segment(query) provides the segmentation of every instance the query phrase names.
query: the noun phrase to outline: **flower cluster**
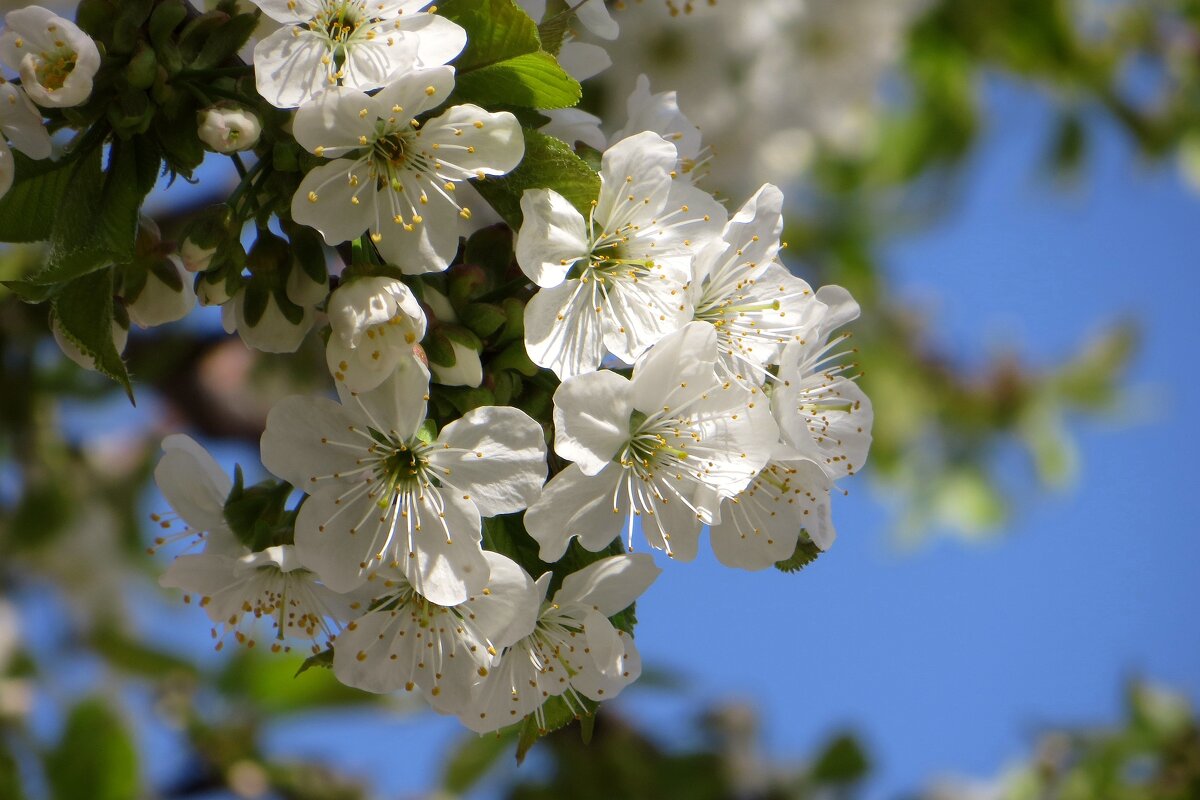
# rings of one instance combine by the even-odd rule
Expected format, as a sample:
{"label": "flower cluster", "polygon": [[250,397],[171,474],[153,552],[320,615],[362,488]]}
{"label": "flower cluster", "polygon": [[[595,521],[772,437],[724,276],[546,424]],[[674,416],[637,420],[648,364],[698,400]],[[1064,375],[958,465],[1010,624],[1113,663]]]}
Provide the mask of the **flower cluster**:
{"label": "flower cluster", "polygon": [[[253,0],[278,26],[251,44],[259,19],[224,1],[207,19],[216,32],[206,41],[169,1],[111,21],[92,19],[101,47],[74,25],[37,7],[7,15],[0,56],[21,81],[0,84],[4,136],[33,159],[51,155],[50,137],[36,108],[85,107],[51,121],[88,129],[63,158],[100,162],[103,142],[111,149],[98,192],[116,198],[147,153],[178,175],[204,151],[232,160],[242,179],[226,203],[189,218],[174,246],[148,218],[129,234],[127,259],[105,262],[115,245],[72,242],[70,262],[52,264],[55,333],[73,359],[118,376],[129,322],[145,329],[182,318],[198,302],[220,306],[224,328],[262,352],[295,353],[314,330],[321,335],[331,396],[287,396],[269,412],[260,457],[272,478],[247,487],[186,436],[168,437],[155,479],[175,513],[157,517],[159,547],[185,546],[160,581],[206,609],[215,639],[282,650],[299,645],[347,685],[374,692],[419,689],[432,707],[483,733],[525,720],[539,731],[587,713],[637,679],[641,668],[630,608],[662,572],[647,548],[681,563],[696,558],[706,527],[717,559],[732,567],[758,571],[828,547],[834,539],[829,497],[836,483],[863,468],[870,442],[872,407],[857,385],[840,328],[859,314],[854,300],[838,286],[814,290],[780,263],[785,196],[766,184],[732,212],[702,186],[713,158],[672,92],[654,94],[643,78],[627,102],[624,126],[605,136],[603,121],[578,111],[579,82],[613,62],[593,39],[615,40],[620,30],[601,0],[570,5],[448,0],[436,10],[423,0]],[[14,180],[13,158],[1,145],[0,177]],[[137,116],[126,113],[131,86],[147,105]]]}

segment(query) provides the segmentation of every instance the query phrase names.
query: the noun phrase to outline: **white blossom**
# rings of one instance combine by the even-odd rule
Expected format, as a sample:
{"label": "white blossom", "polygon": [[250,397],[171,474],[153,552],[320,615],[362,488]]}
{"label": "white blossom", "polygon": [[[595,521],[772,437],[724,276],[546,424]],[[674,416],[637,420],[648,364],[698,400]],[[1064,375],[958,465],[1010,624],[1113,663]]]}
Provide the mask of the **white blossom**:
{"label": "white blossom", "polygon": [[870,446],[873,411],[871,402],[852,377],[844,374],[850,367],[839,360],[841,354],[833,351],[842,344],[844,337],[830,338],[832,331],[858,316],[859,306],[842,287],[826,286],[817,291],[815,299],[823,307],[803,339],[789,344],[782,352],[778,371],[779,379],[771,391],[771,406],[785,443],[799,455],[817,463],[833,481],[852,474],[864,466]]}
{"label": "white blossom", "polygon": [[243,547],[240,555],[211,552],[182,555],[176,558],[160,578],[161,586],[185,590],[188,603],[194,595],[215,625],[213,635],[220,650],[225,634],[232,631],[238,643],[253,647],[258,643],[260,620],[266,620],[272,632],[271,650],[291,649],[284,640],[302,640],[315,653],[332,640],[339,622],[351,616],[352,600],[331,591],[317,582],[315,576],[298,563],[293,546],[283,544],[253,554]]}
{"label": "white blossom", "polygon": [[607,141],[600,127],[602,120],[598,117],[576,108],[548,110],[541,112],[551,120],[539,130],[549,135],[553,136],[571,145],[581,141],[597,150],[602,151],[607,148]]}
{"label": "white blossom", "polygon": [[524,156],[524,142],[517,119],[507,112],[491,113],[473,105],[457,105],[421,125],[415,117],[440,105],[453,89],[453,69],[445,67],[407,74],[372,97],[348,88],[335,88],[298,110],[294,126],[297,141],[315,154],[335,160],[312,170],[304,179],[291,204],[294,220],[319,230],[329,244],[355,239],[368,231],[384,258],[410,275],[446,269],[456,253],[470,210],[455,199],[456,184],[471,179],[505,174],[517,166]]}
{"label": "white blossom", "polygon": [[762,393],[716,377],[718,350],[713,326],[693,322],[656,344],[635,366],[631,380],[607,370],[567,379],[554,394],[555,452],[574,463],[550,480],[538,501],[525,514],[525,525],[540,547],[540,557],[550,563],[561,557],[573,536],[588,550],[599,551],[624,531],[630,548],[637,519],[650,545],[684,561],[695,558],[701,526],[718,520],[718,500],[738,495],[767,463],[779,436]]}
{"label": "white blossom", "polygon": [[227,524],[224,514],[225,502],[232,489],[232,481],[211,456],[199,443],[185,435],[175,434],[165,438],[161,445],[164,453],[154,471],[155,482],[173,510],[173,514],[153,514],[150,519],[162,529],[153,549],[184,540],[191,540],[190,547],[203,544],[205,552],[239,556],[243,549]]}
{"label": "white blossom", "polygon": [[212,107],[198,113],[198,134],[201,141],[215,152],[226,154],[252,149],[257,143],[262,131],[261,122],[255,114],[245,109],[236,108]]}
{"label": "white blossom", "polygon": [[326,89],[342,86],[365,92],[381,88],[412,70],[444,65],[458,55],[466,44],[465,30],[445,17],[423,11],[431,0],[253,0],[266,14],[283,25],[256,45],[254,59],[258,92],[271,103],[284,109],[299,106],[317,97]]}
{"label": "white blossom", "polygon": [[678,103],[677,92],[671,91],[652,94],[650,90],[650,80],[645,74],[639,75],[634,89],[626,103],[627,119],[626,126],[612,137],[613,144],[644,131],[655,132],[676,146],[679,160],[677,172],[693,181],[698,175],[698,168],[704,165],[704,149],[701,132],[681,110]]}
{"label": "white blossom", "polygon": [[501,649],[524,636],[532,629],[537,611],[537,597],[532,580],[518,564],[503,555],[488,551],[484,553],[488,577],[485,585],[456,604],[442,605],[427,600],[399,570],[384,570],[374,575],[369,588],[373,597],[371,610],[351,622],[336,640],[333,669],[339,680],[349,686],[378,693],[421,688],[433,706],[444,713],[457,713],[470,699],[472,686],[486,673]]}
{"label": "white blossom", "polygon": [[373,389],[399,370],[411,380],[423,380],[422,368],[413,348],[425,337],[426,319],[418,301],[401,281],[388,278],[374,277],[355,280],[341,286],[329,298],[328,311],[332,332],[327,345],[327,364],[334,377],[352,391],[363,392]]}
{"label": "white blossom", "polygon": [[[610,700],[641,675],[641,660],[631,635],[616,629],[609,620],[641,596],[661,572],[648,554],[606,557],[566,577],[551,601],[547,599],[550,572],[537,581],[540,608],[534,630],[511,645],[473,690],[469,704],[459,713],[461,721],[477,733],[491,732],[515,722],[532,713],[538,716],[542,704],[550,697],[564,696],[569,706],[581,714],[586,710],[579,696],[596,701]],[[544,720],[539,719],[539,728],[545,729]]]}
{"label": "white blossom", "polygon": [[95,42],[73,23],[38,5],[9,12],[5,17],[5,29],[0,35],[0,61],[20,74],[23,89],[37,105],[48,108],[60,108],[81,105],[91,95],[94,77],[100,66],[101,58]]}
{"label": "white blossom", "polygon": [[691,262],[697,250],[719,233],[726,213],[709,195],[672,177],[678,156],[675,146],[649,131],[621,141],[603,154],[600,195],[587,219],[556,191],[542,189],[526,191],[520,204],[525,218],[516,240],[517,260],[525,274],[542,289],[526,306],[526,346],[531,360],[565,378],[596,370],[607,352],[630,364],[650,346],[691,319],[692,311],[684,286],[691,278]]}
{"label": "white blossom", "polygon": [[360,394],[342,390],[343,404],[317,397],[290,397],[271,410],[262,442],[262,461],[272,472],[308,492],[296,523],[296,540],[301,562],[318,573],[326,584],[339,591],[351,591],[380,569],[399,569],[422,596],[441,605],[456,605],[486,585],[488,568],[481,549],[481,517],[522,511],[538,496],[546,475],[545,442],[541,426],[517,408],[482,406],[444,427],[436,438],[422,435],[427,384],[396,375],[371,392]]}
{"label": "white blossom", "polygon": [[822,550],[827,549],[836,537],[830,510],[830,491],[834,482],[815,462],[798,456],[782,444],[776,450],[771,460],[744,491],[721,505],[720,521],[711,526],[710,537],[713,550],[719,561],[726,566],[750,570],[765,569],[793,555],[801,530],[806,531],[810,539]]}
{"label": "white blossom", "polygon": [[[563,69],[578,81],[584,81],[608,69],[614,63],[603,47],[590,43],[578,41],[574,31],[568,27],[556,58]],[[619,35],[619,26],[609,13],[605,0],[585,0],[581,3],[570,3],[575,10],[575,19],[589,31],[603,39],[613,40]],[[546,0],[516,0],[519,4],[534,21],[545,22]]]}
{"label": "white blossom", "polygon": [[689,290],[695,319],[714,325],[721,354],[718,374],[748,386],[761,384],[771,376],[767,368],[777,363],[783,348],[788,344],[802,339],[823,305],[814,301],[813,292],[807,283],[791,274],[775,260],[781,247],[783,194],[770,184],[762,187],[734,216],[726,226],[722,236],[705,247],[695,259]]}
{"label": "white blossom", "polygon": [[0,75],[0,134],[7,138],[13,147],[31,158],[38,160],[48,158],[52,151],[51,139],[41,114],[30,100],[24,89],[9,82]]}

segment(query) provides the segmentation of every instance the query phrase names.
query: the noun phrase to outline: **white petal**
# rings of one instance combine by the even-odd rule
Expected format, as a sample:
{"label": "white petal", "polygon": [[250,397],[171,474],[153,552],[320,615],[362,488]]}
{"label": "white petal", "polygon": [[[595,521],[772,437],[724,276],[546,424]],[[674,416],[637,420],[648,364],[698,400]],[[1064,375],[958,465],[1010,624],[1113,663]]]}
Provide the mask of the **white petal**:
{"label": "white petal", "polygon": [[694,160],[699,156],[702,146],[700,130],[680,111],[675,91],[651,94],[649,78],[640,74],[634,91],[627,101],[628,122],[621,132],[615,135],[613,141],[618,141],[640,131],[652,131],[658,133],[676,146],[680,158]]}
{"label": "white petal", "polygon": [[854,381],[841,377],[830,380],[819,373],[801,381],[791,376],[789,352],[800,346],[794,344],[785,349],[781,362],[780,374],[786,381],[773,392],[771,405],[785,441],[802,455],[818,463],[832,479],[836,479],[856,472],[864,466],[870,449],[873,411],[871,402]]}
{"label": "white petal", "polygon": [[594,44],[575,41],[569,41],[564,43],[558,57],[559,64],[567,73],[578,81],[583,81],[593,77],[607,70],[613,63],[611,56],[604,48]]}
{"label": "white petal", "polygon": [[[375,97],[376,104],[374,108],[381,119],[387,119],[393,115],[402,114],[401,120],[412,118],[441,105],[454,89],[454,70],[450,67],[439,66],[432,68],[413,71],[394,78]],[[401,110],[395,111],[398,106]]]}
{"label": "white petal", "polygon": [[547,470],[545,436],[541,425],[519,409],[500,406],[479,407],[443,428],[436,443],[442,446],[430,453],[429,462],[440,471],[446,471],[442,481],[468,497],[485,517],[514,513],[526,508],[537,499],[545,482]]}
{"label": "white petal", "polygon": [[646,414],[660,412],[664,407],[673,408],[684,402],[682,398],[694,396],[702,388],[716,385],[715,364],[718,356],[716,333],[713,327],[705,323],[692,322],[662,339],[639,360],[633,372],[631,399],[634,407]]}
{"label": "white petal", "polygon": [[295,221],[320,231],[328,244],[333,245],[359,238],[376,220],[375,201],[376,193],[365,162],[348,159],[340,159],[317,167],[305,176],[292,200],[292,216]]}
{"label": "white petal", "polygon": [[327,398],[308,396],[290,396],[277,403],[268,414],[266,428],[261,440],[261,458],[265,467],[275,475],[307,492],[315,485],[313,477],[353,471],[371,443],[360,420],[337,403]]}
{"label": "white petal", "polygon": [[[333,669],[338,681],[348,686],[376,693],[387,693],[398,691],[414,678],[411,648],[420,645],[419,641],[411,644],[407,641],[413,637],[404,621],[394,621],[387,612],[372,612],[360,617],[338,635],[334,655]],[[404,638],[398,635],[401,629],[406,630]],[[403,615],[408,612],[402,608],[399,613]]]}
{"label": "white petal", "polygon": [[465,614],[473,614],[472,621],[489,642],[497,648],[507,647],[532,633],[536,625],[538,610],[538,597],[532,579],[517,563],[498,553],[485,550],[484,555],[490,569],[486,590],[471,596],[462,606]]}
{"label": "white petal", "polygon": [[491,667],[485,679],[474,687],[470,701],[459,716],[463,724],[477,733],[490,733],[517,722],[536,710],[544,700],[543,691],[551,695],[561,694],[568,685],[545,679],[535,664],[530,649],[534,645],[523,641],[519,646],[508,650],[497,665]]}
{"label": "white petal", "polygon": [[267,16],[278,22],[285,23],[300,22],[305,23],[312,19],[320,7],[320,0],[252,0]]}
{"label": "white petal", "polygon": [[557,138],[571,145],[581,141],[599,151],[606,149],[607,141],[601,129],[602,120],[598,117],[576,108],[548,110],[541,112],[551,120],[540,129],[543,133]]}
{"label": "white petal", "polygon": [[357,42],[349,51],[341,72],[344,85],[366,91],[386,86],[391,78],[397,74],[411,69],[417,59],[418,43],[409,37],[399,37],[388,35],[394,23],[386,22],[374,26],[380,34],[373,39]]}
{"label": "white petal", "polygon": [[304,103],[295,114],[293,125],[293,133],[298,143],[310,152],[321,154],[325,149],[360,147],[360,137],[373,138],[375,133],[376,114],[361,115],[362,109],[374,110],[376,104],[366,94],[351,88],[334,86],[322,91],[312,100]]}
{"label": "white petal", "polygon": [[420,14],[400,19],[399,31],[418,37],[417,61],[421,67],[433,67],[446,64],[459,55],[466,45],[467,39],[465,30],[445,17],[434,14]]}
{"label": "white petal", "polygon": [[600,37],[609,40],[616,39],[619,34],[619,27],[608,11],[605,0],[587,0],[578,5],[575,12],[579,22],[590,31]]}
{"label": "white petal", "polygon": [[[440,195],[431,195],[427,206],[421,206],[422,222],[409,225],[412,229],[393,222],[391,212],[381,215],[371,228],[382,237],[376,243],[378,250],[388,263],[399,267],[405,274],[414,275],[445,270],[458,252],[462,223],[458,209]],[[381,200],[391,193],[388,188],[378,194]]]}
{"label": "white petal", "polygon": [[411,553],[415,552],[415,559],[410,555],[404,565],[405,572],[416,590],[431,602],[446,606],[457,605],[483,589],[489,579],[489,563],[481,546],[481,522],[478,510],[473,504],[459,500],[449,492],[443,494],[444,503],[440,509],[428,491],[416,510],[418,530],[414,528]]}
{"label": "white petal", "polygon": [[254,56],[256,83],[259,94],[274,106],[281,108],[293,108],[315,97],[332,86],[329,80],[331,69],[321,61],[329,54],[329,48],[315,33],[292,26],[283,26],[255,45]]}
{"label": "white petal", "polygon": [[604,615],[595,609],[591,609],[586,614],[583,622],[588,652],[594,665],[600,670],[601,675],[610,680],[621,677],[623,670],[624,647],[623,642],[616,629]]}
{"label": "white petal", "polygon": [[858,304],[847,290],[837,285],[827,285],[821,287],[816,294],[816,300],[828,307],[818,334],[821,338],[827,338],[830,333],[840,327],[858,318],[860,314],[860,309]]}
{"label": "white petal", "polygon": [[617,632],[624,647],[621,674],[613,679],[603,675],[595,665],[580,663],[581,670],[571,678],[571,686],[585,696],[598,701],[609,700],[616,696],[627,686],[635,681],[642,673],[642,661],[633,639],[628,633]]}
{"label": "white petal", "polygon": [[525,311],[525,340],[527,352],[534,363],[552,370],[561,379],[596,370],[604,357],[603,319],[593,308],[589,286],[578,280],[569,280],[555,287],[542,289],[527,303]]}
{"label": "white petal", "polygon": [[397,440],[406,440],[412,438],[425,419],[429,382],[429,372],[420,361],[402,361],[397,364],[397,370],[375,389],[360,393],[350,389],[343,383],[337,383],[338,391],[346,407],[356,419],[368,422],[372,428]]}
{"label": "white petal", "polygon": [[540,498],[525,514],[524,521],[528,532],[540,544],[540,558],[548,563],[556,562],[566,550],[570,539],[576,535],[585,548],[594,551],[602,550],[620,533],[626,518],[614,504],[614,494],[624,471],[615,465],[595,476],[585,476],[573,463],[547,483]]}
{"label": "white petal", "polygon": [[155,481],[172,508],[197,532],[224,527],[224,504],[232,488],[232,481],[205,449],[186,435],[171,435],[162,441],[164,454],[154,471]]}
{"label": "white petal", "polygon": [[441,172],[451,179],[506,174],[516,167],[524,157],[524,140],[520,125],[510,112],[491,113],[475,105],[464,104],[454,106],[438,117],[427,122],[418,133],[423,146],[436,148]]}
{"label": "white petal", "polygon": [[694,316],[690,300],[682,284],[661,271],[637,281],[629,280],[614,280],[608,284],[605,308],[605,345],[608,351],[626,363],[633,363],[654,344],[685,325]]}
{"label": "white petal", "polygon": [[3,81],[0,85],[0,131],[9,138],[13,147],[33,159],[39,160],[47,158],[51,155],[52,147],[50,136],[40,112],[36,109],[23,90],[19,87]]}
{"label": "white petal", "polygon": [[523,222],[516,239],[516,255],[518,263],[527,276],[540,287],[553,287],[561,284],[576,261],[587,258],[590,250],[585,219],[567,199],[550,189],[533,189],[525,191],[521,199]]}
{"label": "white petal", "polygon": [[633,604],[649,587],[662,571],[654,562],[653,557],[647,554],[625,554],[601,559],[567,576],[553,601],[561,607],[577,604],[595,608],[605,617],[611,617]]}
{"label": "white petal", "polygon": [[664,206],[671,191],[672,181],[670,174],[677,162],[677,148],[656,133],[644,132],[618,142],[605,152],[600,173],[602,184],[595,212],[594,219],[609,231],[622,225],[631,218],[654,218]]}
{"label": "white petal", "polygon": [[585,476],[596,475],[610,463],[630,437],[630,417],[632,410],[630,381],[617,373],[605,370],[569,378],[560,385],[554,395],[555,452],[560,456],[576,463]]}
{"label": "white petal", "polygon": [[695,559],[699,548],[699,538],[703,522],[684,499],[691,501],[692,497],[685,490],[683,498],[663,491],[664,499],[654,503],[653,514],[645,513],[642,517],[642,528],[648,543],[654,548],[664,550],[674,559],[685,562],[689,562]]}

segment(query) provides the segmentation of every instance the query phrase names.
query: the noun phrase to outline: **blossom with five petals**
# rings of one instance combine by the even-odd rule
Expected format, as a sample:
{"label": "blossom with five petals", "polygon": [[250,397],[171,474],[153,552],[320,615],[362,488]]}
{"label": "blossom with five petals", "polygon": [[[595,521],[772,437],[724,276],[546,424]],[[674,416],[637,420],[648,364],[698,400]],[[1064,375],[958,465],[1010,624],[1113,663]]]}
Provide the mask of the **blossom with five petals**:
{"label": "blossom with five petals", "polygon": [[368,231],[383,257],[409,275],[444,270],[455,256],[471,210],[455,199],[456,184],[466,180],[506,174],[522,162],[525,143],[517,119],[509,112],[492,113],[472,104],[458,105],[423,123],[417,117],[439,106],[454,88],[453,68],[444,67],[411,73],[395,81],[373,97],[346,87],[333,88],[298,111],[293,125],[297,142],[317,155],[335,160],[309,171],[292,201],[293,219],[320,231],[329,245],[355,239]]}
{"label": "blossom with five petals", "polygon": [[294,396],[284,399],[271,410],[262,440],[262,460],[270,471],[308,493],[297,518],[295,539],[301,563],[316,572],[327,585],[338,591],[353,591],[379,569],[399,569],[418,593],[438,605],[456,605],[486,585],[489,567],[481,549],[481,517],[522,511],[538,496],[546,475],[545,441],[541,426],[518,408],[481,406],[443,428],[436,438],[423,434],[428,384],[394,375],[373,391],[359,394],[340,387],[344,403],[317,397]]}
{"label": "blossom with five petals", "polygon": [[561,195],[549,189],[526,190],[520,204],[525,218],[517,237],[516,255],[523,272],[542,289],[526,306],[526,344],[531,360],[565,378],[597,370],[606,351],[630,364],[660,339],[692,319],[685,284],[690,280],[692,258],[709,241],[718,235],[727,215],[711,196],[672,177],[678,157],[676,147],[651,131],[624,139],[603,155],[599,196],[588,220]]}

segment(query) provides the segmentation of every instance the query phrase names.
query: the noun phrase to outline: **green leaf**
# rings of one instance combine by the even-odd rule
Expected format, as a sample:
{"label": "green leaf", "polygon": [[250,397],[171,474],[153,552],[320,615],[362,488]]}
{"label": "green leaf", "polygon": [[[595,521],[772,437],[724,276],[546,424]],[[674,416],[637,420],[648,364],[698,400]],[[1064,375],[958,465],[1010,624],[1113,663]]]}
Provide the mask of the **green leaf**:
{"label": "green leaf", "polygon": [[119,718],[101,699],[90,699],[82,702],[70,712],[61,740],[47,758],[46,773],[54,800],[126,800],[140,796],[135,745]]}
{"label": "green leaf", "polygon": [[564,0],[552,0],[548,3],[542,22],[537,26],[543,49],[547,52],[557,56],[561,50],[567,32],[575,14]]}
{"label": "green leaf", "polygon": [[43,241],[50,238],[55,218],[62,204],[67,187],[71,185],[71,175],[76,162],[68,158],[58,162],[47,160],[35,161],[14,150],[13,155],[16,173],[13,185],[0,201],[0,241],[16,243]]}
{"label": "green leaf", "polygon": [[572,702],[583,704],[583,709],[573,708],[563,696],[552,696],[544,703],[541,709],[542,725],[538,722],[537,715],[532,714],[526,717],[519,730],[518,744],[516,754],[517,763],[521,764],[529,751],[539,738],[555,731],[566,727],[575,721],[594,716],[600,704],[584,697],[579,697]]}
{"label": "green leaf", "polygon": [[58,283],[87,274],[107,266],[131,261],[134,255],[139,213],[142,202],[156,181],[161,160],[157,146],[144,136],[126,140],[117,139],[113,142],[107,172],[100,171],[100,149],[81,156],[71,169],[70,191],[65,194],[54,219],[47,267],[30,277],[31,282],[45,284]]}
{"label": "green leaf", "polygon": [[581,85],[561,68],[554,56],[540,51],[522,55],[476,69],[456,78],[455,101],[490,106],[498,104],[540,109],[554,109],[574,107],[582,98]]}
{"label": "green leaf", "polygon": [[242,471],[239,464],[235,469],[234,484],[224,504],[224,517],[231,530],[240,542],[251,550],[256,552],[272,546],[292,543],[287,540],[290,518],[286,503],[293,490],[292,484],[267,480],[246,489]]}
{"label": "green leaf", "polygon": [[821,555],[822,551],[811,540],[807,535],[802,533],[792,556],[785,560],[776,562],[775,567],[783,572],[790,573],[798,572],[815,561]]}
{"label": "green leaf", "polygon": [[113,269],[108,269],[87,274],[68,283],[54,299],[53,312],[64,335],[86,355],[93,359],[97,370],[116,381],[124,387],[131,401],[135,402],[128,372],[113,340],[114,303],[113,298]]}
{"label": "green leaf", "polygon": [[528,188],[549,188],[566,197],[586,218],[590,212],[591,203],[598,197],[600,185],[599,176],[562,141],[530,129],[524,129],[526,152],[522,163],[508,175],[472,182],[480,193],[513,230],[519,230],[523,218],[520,208],[521,197]]}
{"label": "green leaf", "polygon": [[468,38],[467,46],[454,63],[457,80],[474,70],[522,55],[539,51],[541,44],[536,23],[512,0],[447,0],[438,5],[438,13],[464,28]]}
{"label": "green leaf", "polygon": [[443,769],[442,788],[447,792],[455,796],[465,794],[478,785],[498,761],[505,751],[512,746],[517,736],[516,726],[489,736],[467,736],[451,754]]}

